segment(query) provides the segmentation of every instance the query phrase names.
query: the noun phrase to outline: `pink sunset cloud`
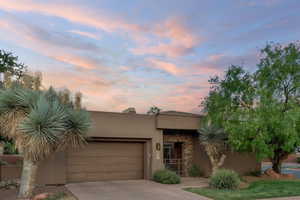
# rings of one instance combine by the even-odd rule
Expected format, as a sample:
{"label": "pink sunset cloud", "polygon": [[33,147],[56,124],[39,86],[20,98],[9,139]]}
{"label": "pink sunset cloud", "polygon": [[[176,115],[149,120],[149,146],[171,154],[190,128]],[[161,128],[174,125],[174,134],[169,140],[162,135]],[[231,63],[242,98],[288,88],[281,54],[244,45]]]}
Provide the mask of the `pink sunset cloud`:
{"label": "pink sunset cloud", "polygon": [[212,54],[214,55],[210,55],[208,58],[209,61],[214,62],[218,61],[226,55],[224,54]]}
{"label": "pink sunset cloud", "polygon": [[[122,30],[126,32],[130,32],[132,39],[138,42],[138,47],[131,49],[132,52],[139,55],[144,54],[165,55],[169,57],[176,57],[185,55],[191,53],[193,50],[203,39],[193,33],[193,31],[183,24],[183,20],[179,18],[172,18],[156,23],[159,25],[153,25],[143,26],[134,23],[130,23],[119,17],[106,15],[101,12],[91,9],[87,13],[85,7],[74,4],[70,4],[57,2],[43,2],[43,3],[31,0],[25,0],[21,1],[13,0],[8,1],[0,1],[0,8],[10,11],[33,12],[63,18],[72,22],[77,23],[96,28],[109,32],[114,32],[123,33],[117,30]],[[95,38],[94,34],[89,33],[76,30],[71,32],[93,38]],[[144,45],[150,41],[152,43],[158,43],[155,45]],[[167,38],[167,42],[163,41]],[[156,39],[153,39],[153,35]]]}
{"label": "pink sunset cloud", "polygon": [[173,86],[167,86],[165,87],[169,87],[170,93],[162,98],[158,98],[162,109],[167,110],[175,110],[191,112],[196,113],[200,113],[201,109],[199,106],[204,97],[206,96],[209,90],[210,85],[207,81],[199,80],[196,79],[191,82],[188,82],[184,84]]}
{"label": "pink sunset cloud", "polygon": [[[131,49],[132,52],[139,55],[146,54],[161,55],[165,55],[169,57],[177,57],[185,55],[191,53],[196,46],[198,46],[203,39],[193,33],[193,31],[186,27],[179,18],[174,18],[166,20],[166,21],[155,26],[149,32],[157,37],[157,45],[145,45],[141,46]],[[168,39],[168,42],[162,41],[164,39]]]}
{"label": "pink sunset cloud", "polygon": [[98,39],[101,38],[97,35],[93,33],[89,32],[82,31],[78,30],[70,30],[69,32],[83,36],[88,37],[94,39]]}
{"label": "pink sunset cloud", "polygon": [[70,54],[64,54],[62,55],[55,55],[53,56],[49,55],[49,57],[51,57],[58,61],[64,62],[83,69],[90,70],[94,69],[105,68],[104,66],[100,66],[100,64],[96,62],[91,60],[92,59],[87,59],[82,57]]}
{"label": "pink sunset cloud", "polygon": [[186,48],[186,47],[173,44],[158,43],[160,44],[153,46],[147,46],[139,47],[131,49],[131,52],[138,55],[144,55],[148,54],[155,55],[164,55],[168,57],[173,57],[171,58],[182,56],[190,53],[193,50],[190,48]]}
{"label": "pink sunset cloud", "polygon": [[151,64],[151,68],[152,66],[153,68],[161,70],[173,75],[181,75],[179,74],[183,72],[183,70],[178,67],[174,64],[169,62],[164,61],[152,58],[150,60],[150,57],[147,61]]}
{"label": "pink sunset cloud", "polygon": [[153,32],[154,34],[164,38],[169,38],[173,44],[187,48],[192,48],[197,45],[201,41],[199,37],[199,36],[196,35],[188,28],[181,22],[182,20],[178,18],[167,19],[164,23],[155,26]]}
{"label": "pink sunset cloud", "polygon": [[85,8],[81,6],[74,4],[67,4],[66,2],[54,1],[48,2],[44,2],[29,0],[21,0],[23,1],[15,0],[11,0],[7,1],[0,1],[0,8],[11,11],[11,10],[15,11],[28,12],[35,12],[40,13],[46,15],[54,16],[63,18],[72,22],[90,26],[94,27],[110,32],[115,31],[120,29],[131,30],[139,30],[142,28],[135,24],[126,23],[126,22],[119,18],[105,16],[100,14],[103,13],[91,10],[90,9],[88,13]]}
{"label": "pink sunset cloud", "polygon": [[43,86],[46,88],[53,86],[58,89],[62,89],[67,88],[73,92],[80,91],[83,95],[83,104],[90,110],[116,111],[121,111],[126,108],[128,104],[127,99],[128,96],[132,95],[125,91],[119,86],[125,86],[130,84],[126,78],[119,77],[118,80],[109,80],[94,73],[90,71],[83,73],[76,71],[54,70],[45,71],[43,78]]}
{"label": "pink sunset cloud", "polygon": [[[19,45],[32,49],[39,53],[56,60],[62,62],[72,65],[79,69],[91,70],[94,69],[103,70],[107,71],[109,69],[103,65],[100,60],[95,58],[84,56],[79,55],[68,50],[68,45],[60,45],[61,43],[57,43],[52,41],[51,39],[47,40],[47,37],[52,38],[46,30],[38,28],[29,24],[25,24],[17,19],[11,17],[0,21],[0,23],[4,29],[13,34],[17,35],[19,37],[11,37],[18,41]],[[70,40],[70,44],[69,49],[73,50],[75,47],[79,50],[84,50],[89,51],[88,47],[92,49],[89,50],[93,51],[97,50],[97,47],[91,46],[74,39],[75,40]],[[58,37],[58,42],[61,40],[68,41],[63,39],[64,37]]]}

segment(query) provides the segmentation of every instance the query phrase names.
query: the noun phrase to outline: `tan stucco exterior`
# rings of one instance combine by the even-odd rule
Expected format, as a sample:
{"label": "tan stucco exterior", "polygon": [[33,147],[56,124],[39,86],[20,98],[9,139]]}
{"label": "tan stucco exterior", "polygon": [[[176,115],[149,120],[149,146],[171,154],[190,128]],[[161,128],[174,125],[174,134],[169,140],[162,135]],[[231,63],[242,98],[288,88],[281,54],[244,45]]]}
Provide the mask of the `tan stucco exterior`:
{"label": "tan stucco exterior", "polygon": [[[261,163],[257,161],[257,160],[254,154],[246,153],[241,153],[233,152],[229,151],[226,155],[225,164],[221,167],[231,169],[239,173],[240,174],[246,174],[250,172],[260,171],[261,169]],[[211,173],[211,169],[212,169],[209,159],[203,147],[198,140],[194,140],[194,164],[198,166],[199,169],[203,172],[204,176],[208,177]]]}
{"label": "tan stucco exterior", "polygon": [[202,116],[193,114],[193,115],[186,116],[178,114],[174,113],[176,114],[161,114],[157,115],[156,120],[156,128],[159,129],[164,129],[191,130],[196,130],[198,129],[200,124],[200,119],[201,117]]}
{"label": "tan stucco exterior", "polygon": [[[88,141],[127,142],[140,142],[144,144],[144,179],[150,179],[155,171],[164,168],[163,151],[163,146],[164,140],[163,134],[164,130],[180,130],[184,135],[184,130],[197,132],[195,131],[199,128],[199,124],[201,116],[192,114],[163,113],[158,115],[150,115],[126,113],[100,112],[94,111],[90,111],[92,122],[91,130],[88,132],[87,137]],[[38,183],[43,184],[64,184],[68,182],[66,175],[68,167],[67,167],[69,151],[65,152],[61,152],[54,155],[40,164],[38,179]],[[253,155],[243,155],[236,153],[230,153],[227,160],[226,159],[225,167],[230,167],[242,173],[259,169],[259,164],[255,159]],[[191,152],[192,158],[189,159],[189,163],[192,159],[193,164],[196,164],[208,175],[210,171],[210,165],[207,156],[199,144],[197,137],[194,137],[192,145],[194,149],[189,150],[186,154],[187,155]],[[190,162],[187,166],[191,166]]]}

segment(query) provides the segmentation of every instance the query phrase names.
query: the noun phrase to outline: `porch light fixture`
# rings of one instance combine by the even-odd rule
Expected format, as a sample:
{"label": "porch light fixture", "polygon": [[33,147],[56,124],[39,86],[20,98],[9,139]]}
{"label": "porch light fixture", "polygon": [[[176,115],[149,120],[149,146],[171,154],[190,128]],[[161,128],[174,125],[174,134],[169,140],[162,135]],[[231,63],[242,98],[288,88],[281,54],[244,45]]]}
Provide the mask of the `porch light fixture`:
{"label": "porch light fixture", "polygon": [[161,150],[161,144],[160,143],[156,143],[156,150],[159,151]]}

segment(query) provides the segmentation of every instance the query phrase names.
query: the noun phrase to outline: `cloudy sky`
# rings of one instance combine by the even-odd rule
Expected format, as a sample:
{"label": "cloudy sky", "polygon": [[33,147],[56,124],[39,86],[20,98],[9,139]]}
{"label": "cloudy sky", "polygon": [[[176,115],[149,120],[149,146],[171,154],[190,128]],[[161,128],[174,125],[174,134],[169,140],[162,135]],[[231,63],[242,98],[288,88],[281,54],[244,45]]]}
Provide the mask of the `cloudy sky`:
{"label": "cloudy sky", "polygon": [[89,110],[120,111],[128,107],[135,107],[139,113],[143,113],[151,106],[155,105],[165,110],[176,110],[196,113],[200,111],[198,105],[209,89],[208,78],[214,75],[220,75],[231,64],[242,65],[249,70],[255,69],[259,56],[259,50],[269,41],[287,43],[300,39],[300,0],[126,0],[0,0],[0,48],[12,52],[33,71],[38,70],[43,72],[43,83],[46,87],[52,85],[57,88],[68,88],[73,91],[81,91],[84,96],[84,104]]}

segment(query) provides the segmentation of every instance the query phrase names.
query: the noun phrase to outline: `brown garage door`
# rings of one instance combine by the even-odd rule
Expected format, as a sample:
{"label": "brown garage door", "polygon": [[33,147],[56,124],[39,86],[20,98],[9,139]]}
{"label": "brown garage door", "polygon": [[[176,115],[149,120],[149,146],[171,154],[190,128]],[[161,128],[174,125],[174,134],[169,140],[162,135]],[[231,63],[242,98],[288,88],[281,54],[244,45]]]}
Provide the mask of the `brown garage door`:
{"label": "brown garage door", "polygon": [[119,180],[142,179],[144,178],[144,143],[122,142],[90,142],[85,148],[78,151],[72,151],[68,153],[67,164],[67,178],[68,182],[98,181],[105,180]]}

